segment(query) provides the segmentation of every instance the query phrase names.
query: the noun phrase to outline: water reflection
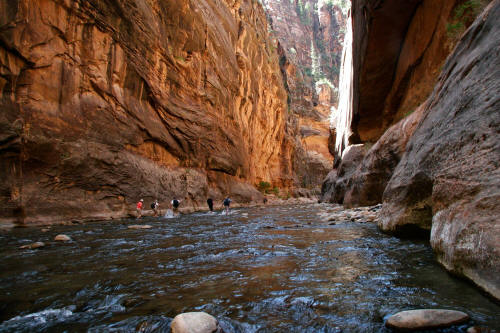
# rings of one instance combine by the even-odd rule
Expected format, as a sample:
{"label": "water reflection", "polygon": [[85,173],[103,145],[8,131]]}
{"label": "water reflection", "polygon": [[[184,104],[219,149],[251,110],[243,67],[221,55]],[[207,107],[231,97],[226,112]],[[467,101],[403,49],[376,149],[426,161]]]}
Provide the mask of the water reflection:
{"label": "water reflection", "polygon": [[[373,224],[352,222],[331,225],[323,217],[329,206],[318,205],[235,209],[230,216],[198,213],[171,219],[146,218],[140,222],[152,225],[151,229],[130,230],[126,227],[136,220],[96,223],[74,226],[54,226],[48,233],[41,233],[39,229],[17,229],[0,235],[0,332],[21,331],[122,331],[164,331],[177,313],[188,311],[205,311],[217,317],[227,332],[386,332],[382,322],[387,315],[410,308],[441,307],[461,310],[470,314],[474,322],[492,327],[500,327],[498,315],[500,309],[468,284],[452,278],[434,261],[432,252],[428,245],[390,237],[379,233]],[[20,245],[42,240],[48,246],[37,250],[19,250]],[[74,241],[64,244],[56,244],[51,240],[58,233],[68,234]]]}

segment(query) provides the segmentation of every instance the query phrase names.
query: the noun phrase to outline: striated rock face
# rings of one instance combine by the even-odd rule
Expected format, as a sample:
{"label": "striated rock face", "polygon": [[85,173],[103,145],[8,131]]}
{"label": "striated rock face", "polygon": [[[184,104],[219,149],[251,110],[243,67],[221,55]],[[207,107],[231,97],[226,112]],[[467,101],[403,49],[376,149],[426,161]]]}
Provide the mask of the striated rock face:
{"label": "striated rock face", "polygon": [[269,0],[262,0],[271,23],[272,35],[279,43],[278,48],[281,69],[288,94],[288,104],[290,115],[288,127],[291,136],[296,137],[293,161],[297,187],[314,187],[319,185],[332,166],[333,157],[328,148],[331,123],[330,117],[332,110],[337,106],[338,84],[338,79],[345,22],[345,16],[341,8],[321,0],[291,1]]}
{"label": "striated rock face", "polygon": [[497,22],[500,12],[500,1],[495,0],[467,31],[446,63],[442,74],[425,110],[423,119],[408,144],[404,154],[384,192],[384,204],[379,225],[383,230],[397,232],[409,227],[431,230],[431,244],[440,262],[449,270],[470,279],[492,295],[500,299],[500,224],[498,220],[500,196],[500,142],[497,137],[500,132],[500,58],[500,27]]}
{"label": "striated rock face", "polygon": [[339,155],[348,145],[365,142],[376,142],[389,127],[413,111],[427,99],[437,81],[442,65],[453,46],[454,40],[449,33],[449,25],[453,20],[453,11],[459,1],[453,0],[440,1],[426,0],[397,1],[353,0],[351,14],[355,18],[349,26],[354,36],[351,42],[346,39],[345,51],[348,55],[342,60],[347,82],[343,90],[348,90],[340,104],[336,128],[336,148]]}
{"label": "striated rock face", "polygon": [[240,182],[252,184],[271,179],[275,185],[287,187],[293,182],[292,162],[293,142],[284,131],[287,120],[287,98],[278,63],[277,45],[269,40],[265,14],[261,5],[254,1],[106,0],[75,1],[63,0],[8,0],[0,3],[0,161],[0,220],[25,223],[73,218],[99,218],[124,216],[138,198],[168,200],[175,195],[194,205],[204,205],[208,192],[221,197],[236,187],[242,197]]}
{"label": "striated rock face", "polygon": [[[472,280],[493,296],[500,298],[499,286],[500,266],[497,259],[500,253],[499,223],[497,223],[500,183],[499,164],[500,148],[498,140],[499,124],[499,99],[500,93],[498,25],[495,20],[499,14],[500,1],[495,0],[460,39],[450,34],[455,23],[469,26],[476,9],[464,5],[472,4],[453,1],[386,1],[354,0],[352,12],[352,32],[347,31],[340,82],[341,90],[336,130],[335,154],[344,157],[344,153],[360,143],[367,145],[378,140],[363,158],[358,167],[345,179],[338,173],[344,162],[339,160],[339,168],[330,173],[323,186],[323,200],[341,202],[348,206],[371,205],[384,200],[379,225],[382,230],[400,235],[424,235],[430,239],[439,261],[449,270]],[[459,39],[458,45],[450,55],[452,48]]]}
{"label": "striated rock face", "polygon": [[382,202],[382,195],[388,183],[406,148],[407,143],[413,134],[418,124],[422,119],[425,103],[413,113],[388,129],[380,139],[372,146],[347,182],[346,189],[343,202],[346,207],[351,207],[373,205]]}

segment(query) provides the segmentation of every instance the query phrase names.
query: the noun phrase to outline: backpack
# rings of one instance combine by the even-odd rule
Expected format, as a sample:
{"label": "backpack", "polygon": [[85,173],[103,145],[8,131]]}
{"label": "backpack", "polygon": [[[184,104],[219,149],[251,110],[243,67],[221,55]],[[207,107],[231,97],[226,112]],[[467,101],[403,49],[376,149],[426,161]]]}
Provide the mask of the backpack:
{"label": "backpack", "polygon": [[173,200],[173,205],[176,209],[179,205],[179,201],[177,200]]}
{"label": "backpack", "polygon": [[151,208],[154,209],[155,209],[155,205],[156,206],[154,202],[152,203],[151,204]]}

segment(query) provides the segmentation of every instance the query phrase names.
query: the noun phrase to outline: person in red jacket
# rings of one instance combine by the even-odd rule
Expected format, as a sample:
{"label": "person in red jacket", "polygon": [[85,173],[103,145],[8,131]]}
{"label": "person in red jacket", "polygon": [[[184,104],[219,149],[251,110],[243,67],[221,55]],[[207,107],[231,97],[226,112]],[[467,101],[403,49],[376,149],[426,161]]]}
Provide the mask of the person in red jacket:
{"label": "person in red jacket", "polygon": [[138,202],[136,207],[137,211],[137,219],[139,219],[142,215],[143,204],[144,200],[142,199],[141,198],[139,202]]}

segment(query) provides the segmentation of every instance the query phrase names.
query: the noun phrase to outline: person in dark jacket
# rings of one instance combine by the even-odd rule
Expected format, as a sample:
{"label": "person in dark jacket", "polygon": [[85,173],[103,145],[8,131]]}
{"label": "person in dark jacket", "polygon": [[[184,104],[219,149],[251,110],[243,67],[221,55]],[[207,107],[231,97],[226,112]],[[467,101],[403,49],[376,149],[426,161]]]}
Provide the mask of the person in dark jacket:
{"label": "person in dark jacket", "polygon": [[207,200],[207,204],[209,208],[210,211],[213,212],[213,202],[212,198],[208,198]]}
{"label": "person in dark jacket", "polygon": [[180,200],[178,200],[175,196],[171,202],[172,208],[174,213],[178,213],[178,208],[180,204]]}
{"label": "person in dark jacket", "polygon": [[226,197],[223,202],[224,208],[225,206],[226,215],[229,214],[229,208],[231,201],[232,200],[228,197]]}

